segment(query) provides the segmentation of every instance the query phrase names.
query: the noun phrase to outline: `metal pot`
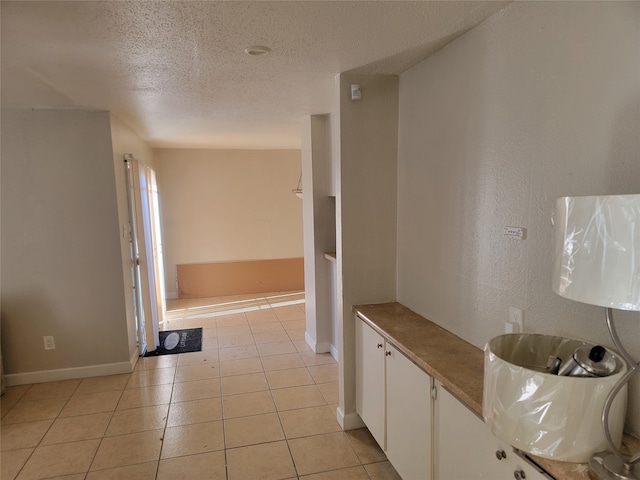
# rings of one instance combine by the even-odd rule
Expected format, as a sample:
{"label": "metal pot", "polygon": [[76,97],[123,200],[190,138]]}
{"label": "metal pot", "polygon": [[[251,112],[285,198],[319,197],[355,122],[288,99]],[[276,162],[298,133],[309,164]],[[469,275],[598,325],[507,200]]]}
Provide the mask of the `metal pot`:
{"label": "metal pot", "polygon": [[558,371],[558,375],[563,376],[592,377],[604,377],[615,373],[616,366],[616,362],[612,354],[607,351],[604,347],[597,345],[593,347],[581,347],[575,350],[574,353],[561,364]]}

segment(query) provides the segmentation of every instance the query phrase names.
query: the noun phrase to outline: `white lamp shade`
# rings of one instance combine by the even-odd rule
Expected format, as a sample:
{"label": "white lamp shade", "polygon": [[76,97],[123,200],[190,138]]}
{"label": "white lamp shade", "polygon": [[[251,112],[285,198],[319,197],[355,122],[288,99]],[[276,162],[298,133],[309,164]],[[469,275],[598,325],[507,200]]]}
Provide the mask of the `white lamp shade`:
{"label": "white lamp shade", "polygon": [[559,295],[579,302],[617,309],[640,311],[640,195],[565,197],[557,199],[554,217],[554,242],[553,291]]}

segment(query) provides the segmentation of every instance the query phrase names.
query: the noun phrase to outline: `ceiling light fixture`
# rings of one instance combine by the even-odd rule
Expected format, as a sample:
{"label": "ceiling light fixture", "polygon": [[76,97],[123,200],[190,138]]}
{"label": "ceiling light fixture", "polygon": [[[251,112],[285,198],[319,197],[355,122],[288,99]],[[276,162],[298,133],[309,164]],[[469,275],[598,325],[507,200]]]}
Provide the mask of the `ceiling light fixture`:
{"label": "ceiling light fixture", "polygon": [[265,46],[249,46],[251,47],[247,47],[244,51],[248,54],[252,56],[259,56],[265,54],[271,53],[271,49]]}

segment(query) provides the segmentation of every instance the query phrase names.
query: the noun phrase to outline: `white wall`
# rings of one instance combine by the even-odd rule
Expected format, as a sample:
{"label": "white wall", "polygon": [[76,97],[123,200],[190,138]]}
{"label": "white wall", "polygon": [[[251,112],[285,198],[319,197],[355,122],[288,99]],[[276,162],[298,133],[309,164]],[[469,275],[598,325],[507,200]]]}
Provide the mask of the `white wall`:
{"label": "white wall", "polygon": [[130,241],[128,236],[123,236],[123,228],[127,228],[129,221],[129,212],[124,159],[124,154],[131,154],[139,161],[154,166],[153,149],[116,115],[111,114],[110,118],[117,198],[118,218],[120,229],[120,243],[122,262],[123,279],[125,291],[128,342],[130,358],[136,358],[138,351],[136,335],[137,326],[134,314],[134,297],[133,282],[131,271]]}
{"label": "white wall", "polygon": [[[2,109],[2,166],[1,230],[2,278],[2,352],[9,383],[20,383],[130,370],[124,291],[110,128],[109,113],[67,110]],[[43,349],[43,336],[54,336],[56,349],[48,351]]]}
{"label": "white wall", "polygon": [[[337,142],[339,171],[338,192],[336,196],[336,287],[338,302],[338,348],[340,361],[339,380],[339,404],[338,420],[345,429],[358,427],[359,418],[355,414],[355,330],[352,306],[358,304],[394,301],[396,296],[396,195],[398,103],[398,76],[341,74],[337,81],[340,118],[335,121],[332,138]],[[350,100],[350,87],[352,83],[362,85],[362,101]]]}
{"label": "white wall", "polygon": [[299,150],[223,150],[155,149],[155,153],[160,198],[165,257],[165,276],[168,297],[176,297],[176,264],[287,258],[303,257],[302,201],[291,190],[296,188],[301,170],[301,154]]}
{"label": "white wall", "polygon": [[332,352],[334,356],[338,355],[333,327],[332,302],[332,270],[330,262],[323,256],[327,252],[335,252],[336,242],[335,197],[330,196],[333,189],[331,146],[331,129],[330,114],[307,116],[302,121],[303,216],[304,246],[305,299],[306,309],[306,341],[316,353]]}
{"label": "white wall", "polygon": [[[400,77],[400,96],[398,192],[398,301],[478,346],[504,331],[510,305],[524,309],[525,331],[572,337],[610,344],[601,308],[585,306],[557,297],[551,291],[552,234],[550,216],[556,196],[640,192],[640,3],[578,2],[516,2]],[[635,358],[640,358],[640,314],[618,314],[619,333]],[[627,418],[630,430],[640,434],[640,378],[634,379]],[[520,241],[502,238],[503,226],[519,226],[527,228],[527,239]]]}

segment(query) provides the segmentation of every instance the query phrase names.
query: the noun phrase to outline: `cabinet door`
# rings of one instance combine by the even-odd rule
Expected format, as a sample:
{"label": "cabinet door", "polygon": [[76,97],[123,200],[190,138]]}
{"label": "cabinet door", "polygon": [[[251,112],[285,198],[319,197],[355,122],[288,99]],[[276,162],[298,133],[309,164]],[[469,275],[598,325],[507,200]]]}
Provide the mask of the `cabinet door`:
{"label": "cabinet door", "polygon": [[514,478],[506,465],[506,459],[498,459],[495,453],[504,451],[505,455],[514,454],[504,449],[491,433],[482,420],[461,403],[452,395],[440,386],[437,395],[436,437],[437,447],[437,480],[460,480],[483,479],[497,480]]}
{"label": "cabinet door", "polygon": [[475,479],[514,480],[516,471],[524,471],[526,480],[545,480],[549,478],[516,454],[511,447],[495,437],[481,418],[477,416],[439,385],[436,403],[436,426],[435,430],[436,452],[436,480],[470,480]]}
{"label": "cabinet door", "polygon": [[369,430],[382,449],[386,449],[385,440],[385,373],[384,342],[383,338],[363,321],[356,316],[355,330],[356,348],[356,411],[367,426]]}
{"label": "cabinet door", "polygon": [[387,343],[385,350],[390,353],[386,357],[387,395],[387,448],[386,452],[389,460],[403,479],[412,480],[426,480],[431,479],[431,378],[395,348]]}

